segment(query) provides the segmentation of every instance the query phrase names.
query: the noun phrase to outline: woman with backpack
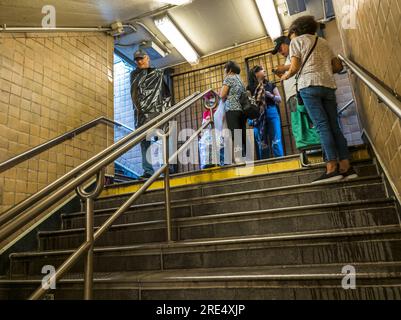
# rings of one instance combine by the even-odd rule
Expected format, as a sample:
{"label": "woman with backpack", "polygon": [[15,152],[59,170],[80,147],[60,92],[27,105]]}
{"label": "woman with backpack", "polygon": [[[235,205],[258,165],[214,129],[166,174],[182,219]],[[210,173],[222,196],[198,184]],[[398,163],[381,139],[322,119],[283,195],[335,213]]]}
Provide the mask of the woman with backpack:
{"label": "woman with backpack", "polygon": [[277,87],[266,79],[266,73],[263,67],[259,66],[255,66],[250,73],[249,85],[246,90],[254,97],[260,109],[260,115],[258,119],[248,121],[249,125],[253,126],[258,159],[259,160],[265,159],[270,157],[270,148],[271,146],[273,157],[283,157],[284,153],[282,139],[281,120],[278,106],[281,102],[281,97]]}
{"label": "woman with backpack", "polygon": [[[246,116],[244,115],[243,108],[240,102],[241,95],[246,91],[243,83],[239,76],[241,71],[239,65],[233,61],[228,61],[224,68],[225,76],[220,95],[225,104],[225,111],[227,126],[231,133],[231,137],[233,142],[233,158],[235,163],[242,163],[241,158],[246,156]],[[242,137],[242,142],[238,141]]]}

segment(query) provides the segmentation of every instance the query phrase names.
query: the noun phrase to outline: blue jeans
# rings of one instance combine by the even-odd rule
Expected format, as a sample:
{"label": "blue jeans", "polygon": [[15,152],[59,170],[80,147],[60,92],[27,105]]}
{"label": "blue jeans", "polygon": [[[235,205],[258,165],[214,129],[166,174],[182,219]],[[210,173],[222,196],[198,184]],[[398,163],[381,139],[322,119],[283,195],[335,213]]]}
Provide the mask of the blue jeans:
{"label": "blue jeans", "polygon": [[283,149],[282,138],[281,121],[279,112],[276,106],[268,106],[265,112],[266,116],[267,132],[273,152],[273,157],[284,157],[284,151]]}
{"label": "blue jeans", "polygon": [[[274,157],[283,157],[284,153],[282,141],[282,137],[281,122],[280,116],[278,110],[276,106],[268,106],[265,110],[265,121],[258,121],[259,123],[255,126],[254,130],[254,134],[256,147],[256,151],[258,160],[267,159],[270,155],[269,140],[271,145]],[[263,125],[266,128],[262,128]]]}
{"label": "blue jeans", "polygon": [[334,89],[318,86],[313,86],[299,90],[304,101],[306,109],[316,128],[320,136],[323,148],[325,152],[327,161],[348,160],[350,159],[350,154],[348,148],[347,142],[340,128],[335,91]]}
{"label": "blue jeans", "polygon": [[259,126],[255,126],[257,127],[254,127],[255,148],[256,151],[257,159],[260,160],[269,158],[269,150],[268,146],[266,147],[264,139],[262,139],[262,136],[261,131]]}

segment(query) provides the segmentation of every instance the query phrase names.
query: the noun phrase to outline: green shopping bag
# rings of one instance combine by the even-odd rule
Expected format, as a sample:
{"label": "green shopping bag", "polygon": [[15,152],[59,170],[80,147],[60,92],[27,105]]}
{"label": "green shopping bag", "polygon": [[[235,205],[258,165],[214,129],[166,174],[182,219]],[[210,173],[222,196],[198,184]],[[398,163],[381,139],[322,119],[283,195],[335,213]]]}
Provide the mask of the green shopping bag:
{"label": "green shopping bag", "polygon": [[321,145],[320,137],[313,124],[304,106],[302,106],[297,104],[297,109],[295,112],[291,112],[291,117],[293,134],[295,139],[297,149],[300,150],[319,145]]}

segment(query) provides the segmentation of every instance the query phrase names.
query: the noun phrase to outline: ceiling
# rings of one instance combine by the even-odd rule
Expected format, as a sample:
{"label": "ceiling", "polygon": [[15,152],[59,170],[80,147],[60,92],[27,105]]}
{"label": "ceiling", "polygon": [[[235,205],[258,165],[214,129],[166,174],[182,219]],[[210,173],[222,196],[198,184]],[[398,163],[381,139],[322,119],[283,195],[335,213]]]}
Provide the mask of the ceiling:
{"label": "ceiling", "polygon": [[[201,56],[239,44],[261,38],[267,35],[254,0],[195,0],[191,3],[183,6],[168,6],[155,0],[11,0],[0,0],[0,25],[6,24],[10,27],[40,27],[43,16],[41,10],[44,5],[54,5],[56,9],[56,22],[58,27],[88,27],[107,26],[116,21],[127,23],[142,22],[166,44],[167,41],[156,27],[153,21],[153,17],[156,13],[167,12]],[[152,40],[157,42],[150,33],[140,26],[136,26],[137,32],[130,33],[116,40],[117,43],[131,45],[123,47],[116,46],[122,55],[130,58],[141,42]],[[318,19],[323,18],[323,9],[322,0],[305,0],[308,9],[305,13],[288,16],[280,15],[280,20],[284,29],[288,28],[294,19],[303,14],[312,14]],[[172,52],[168,57],[153,60],[153,64],[158,67],[164,67],[185,61],[182,57],[173,47]],[[275,0],[278,6],[286,0]]]}

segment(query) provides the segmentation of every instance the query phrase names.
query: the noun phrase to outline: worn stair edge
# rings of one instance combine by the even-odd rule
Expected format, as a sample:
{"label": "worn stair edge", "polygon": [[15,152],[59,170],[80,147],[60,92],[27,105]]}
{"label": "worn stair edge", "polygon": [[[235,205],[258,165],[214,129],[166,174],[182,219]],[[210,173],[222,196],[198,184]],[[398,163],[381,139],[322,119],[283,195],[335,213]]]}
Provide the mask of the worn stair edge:
{"label": "worn stair edge", "polygon": [[[366,200],[362,200],[346,202],[323,204],[309,205],[262,210],[246,211],[229,213],[206,215],[201,215],[193,217],[177,218],[173,218],[172,222],[176,223],[199,222],[211,220],[222,220],[230,218],[239,218],[251,216],[270,215],[277,214],[277,216],[272,216],[269,218],[283,218],[297,216],[297,212],[301,213],[304,211],[313,212],[328,209],[339,209],[357,207],[357,210],[379,208],[392,208],[396,209],[395,199],[387,198],[389,199],[381,199]],[[158,225],[162,223],[165,224],[165,220],[156,220],[152,221],[133,223],[116,224],[110,228],[117,228],[127,226],[141,226]],[[40,235],[63,233],[68,231],[73,232],[72,230],[79,232],[85,231],[84,227],[80,228],[66,229],[62,230],[37,232]],[[375,206],[372,208],[368,207],[370,206]]]}
{"label": "worn stair edge", "polygon": [[[286,192],[286,194],[297,194],[296,190],[306,189],[310,191],[319,190],[327,190],[329,186],[351,186],[351,187],[360,185],[365,186],[370,183],[381,184],[383,183],[382,178],[378,176],[372,176],[370,177],[365,177],[356,179],[349,181],[340,181],[314,185],[310,184],[295,185],[282,187],[261,189],[255,190],[221,194],[202,197],[197,197],[179,200],[175,200],[171,201],[171,205],[180,204],[192,203],[196,201],[205,202],[208,200],[212,200],[230,197],[234,197],[252,195],[259,193],[263,193]],[[165,202],[155,202],[153,203],[148,203],[130,206],[132,207],[129,209],[138,209],[151,208],[153,209],[157,206],[164,206]],[[95,214],[107,212],[114,212],[120,208],[115,207],[114,208],[100,209],[94,209]],[[81,216],[85,215],[84,211],[74,213],[64,214],[60,215],[65,218]]]}
{"label": "worn stair edge", "polygon": [[[293,207],[265,210],[248,211],[224,214],[219,214],[182,218],[172,219],[173,228],[186,228],[225,223],[234,223],[239,221],[253,221],[257,217],[264,215],[263,220],[271,220],[302,217],[313,216],[319,214],[332,213],[327,209],[333,209],[338,210],[340,214],[342,208],[350,209],[360,211],[365,210],[393,209],[397,213],[395,203],[390,200],[383,200],[382,202],[369,200],[370,201],[359,201],[336,203],[320,205],[311,205],[299,207]],[[109,230],[112,231],[123,229],[135,228],[139,230],[149,230],[165,228],[165,220],[150,221],[134,223],[126,223],[113,225]],[[63,235],[80,234],[85,232],[85,227],[81,228],[75,228],[51,231],[42,231],[38,232],[38,237],[62,236]],[[95,230],[100,228],[98,225]],[[233,220],[227,220],[231,218]]]}
{"label": "worn stair edge", "polygon": [[[150,254],[152,250],[163,250],[174,249],[172,250],[205,247],[213,247],[214,250],[219,246],[225,246],[235,244],[247,245],[254,243],[298,241],[311,240],[321,240],[326,242],[330,239],[357,237],[364,236],[373,236],[381,234],[398,234],[401,238],[401,229],[400,225],[390,225],[388,226],[359,228],[349,229],[345,231],[319,232],[305,232],[294,234],[290,234],[270,236],[237,237],[218,239],[208,239],[193,241],[194,240],[167,243],[167,242],[151,244],[144,244],[129,246],[122,246],[95,248],[93,252],[98,253],[133,251],[145,251]],[[52,251],[28,252],[10,254],[9,259],[20,258],[64,255],[74,253],[74,250],[56,250]]]}

